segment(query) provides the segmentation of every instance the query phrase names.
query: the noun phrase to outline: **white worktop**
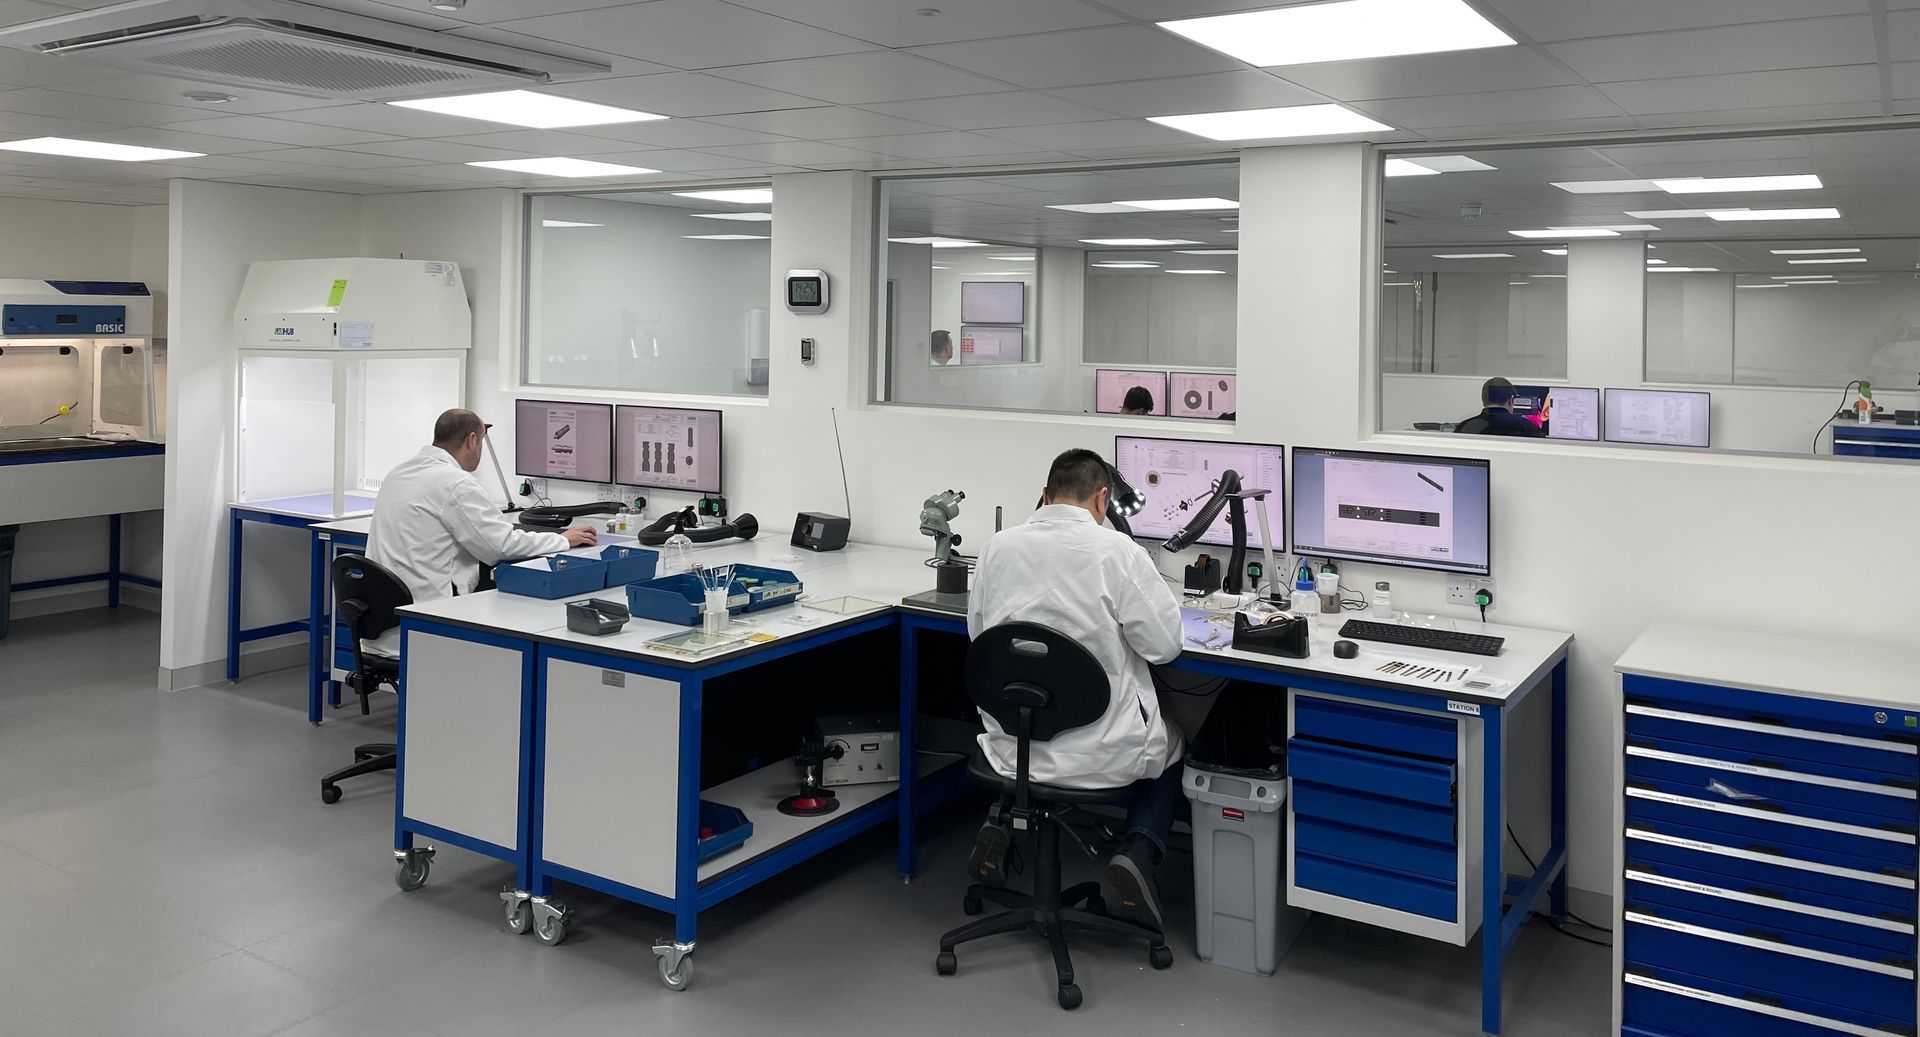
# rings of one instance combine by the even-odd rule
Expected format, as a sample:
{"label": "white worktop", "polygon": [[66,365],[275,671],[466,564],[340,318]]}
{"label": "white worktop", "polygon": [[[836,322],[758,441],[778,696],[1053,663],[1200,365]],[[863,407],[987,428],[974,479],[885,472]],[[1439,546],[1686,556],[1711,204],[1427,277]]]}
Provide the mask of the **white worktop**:
{"label": "white worktop", "polygon": [[1661,622],[1646,629],[1614,664],[1618,672],[1687,682],[1821,698],[1910,710],[1920,705],[1920,650],[1890,645],[1853,643]]}

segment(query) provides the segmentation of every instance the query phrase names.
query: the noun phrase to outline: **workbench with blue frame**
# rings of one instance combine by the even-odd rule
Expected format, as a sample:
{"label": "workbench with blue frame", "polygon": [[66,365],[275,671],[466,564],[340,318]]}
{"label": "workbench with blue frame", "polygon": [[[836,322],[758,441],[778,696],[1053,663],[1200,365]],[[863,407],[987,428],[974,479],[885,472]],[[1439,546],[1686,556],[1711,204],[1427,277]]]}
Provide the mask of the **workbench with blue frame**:
{"label": "workbench with blue frame", "polygon": [[[107,570],[12,583],[11,591],[26,591],[100,583],[106,584],[108,607],[118,607],[122,583],[159,589],[159,579],[125,571],[122,564],[124,515],[160,509],[165,445],[150,442],[93,440],[73,437],[48,440],[0,444],[0,528],[26,524],[107,515]],[[134,470],[145,471],[152,490],[143,494],[138,485],[143,481],[129,477]]]}
{"label": "workbench with blue frame", "polygon": [[[1352,748],[1342,779],[1355,782],[1349,798],[1332,800],[1347,816],[1326,818],[1340,809],[1301,814],[1298,793],[1288,795],[1287,898],[1292,905],[1465,946],[1478,931],[1481,937],[1482,1031],[1489,1035],[1501,1032],[1506,960],[1531,914],[1542,908],[1555,918],[1566,915],[1566,676],[1571,634],[1487,623],[1483,632],[1507,638],[1500,657],[1465,656],[1363,642],[1357,659],[1337,659],[1331,651],[1342,616],[1317,620],[1309,657],[1296,660],[1234,650],[1189,648],[1167,668],[1273,687],[1289,695],[1289,716],[1302,700],[1347,709],[1346,738],[1367,739]],[[1546,691],[1551,717],[1549,845],[1531,873],[1510,878],[1505,866],[1507,740],[1514,712],[1537,691]],[[901,609],[902,745],[914,738],[921,637],[967,635],[962,616],[907,606]],[[1435,769],[1423,756],[1407,752],[1409,722],[1438,730],[1455,746],[1444,799],[1458,789],[1462,811],[1404,799],[1402,782],[1418,768]],[[1387,659],[1421,660],[1441,665],[1473,665],[1505,687],[1477,693],[1457,687],[1443,689],[1384,676],[1377,669]],[[1405,861],[1441,851],[1440,837],[1397,819],[1420,811],[1455,834],[1444,852],[1454,860],[1451,884],[1401,873]],[[1303,844],[1294,825],[1304,817],[1308,824],[1331,821],[1357,838],[1335,849]],[[905,877],[916,871],[914,818],[902,813],[898,862]],[[1290,748],[1303,756],[1327,742],[1289,723]],[[903,773],[903,803],[912,795],[910,777]]]}
{"label": "workbench with blue frame", "polygon": [[311,580],[309,590],[308,718],[311,724],[321,724],[324,707],[338,708],[341,701],[340,683],[333,676],[335,671],[350,671],[352,666],[351,650],[343,644],[344,632],[335,628],[332,611],[331,563],[340,553],[365,553],[372,518],[362,517],[319,523],[309,526]]}
{"label": "workbench with blue frame", "polygon": [[[313,629],[312,616],[251,628],[242,627],[242,598],[245,526],[250,523],[306,530],[317,524],[372,514],[374,497],[364,493],[349,493],[336,497],[332,492],[243,502],[229,503],[228,592],[226,634],[226,680],[233,681],[240,679],[241,645],[253,641]],[[316,586],[323,595],[327,577],[317,549],[310,560],[310,597]],[[317,724],[318,716],[310,711],[310,719]]]}
{"label": "workbench with blue frame", "polygon": [[1920,458],[1920,426],[1899,425],[1889,421],[1878,421],[1864,425],[1847,421],[1836,421],[1832,427],[1832,451],[1835,456],[1875,457],[1912,460]]}

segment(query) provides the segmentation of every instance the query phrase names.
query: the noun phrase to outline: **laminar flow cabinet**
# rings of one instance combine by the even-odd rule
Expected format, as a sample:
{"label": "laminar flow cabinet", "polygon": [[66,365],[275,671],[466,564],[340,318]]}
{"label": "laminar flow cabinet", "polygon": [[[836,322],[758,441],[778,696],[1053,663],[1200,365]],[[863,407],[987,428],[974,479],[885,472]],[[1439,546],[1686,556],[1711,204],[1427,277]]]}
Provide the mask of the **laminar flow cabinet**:
{"label": "laminar flow cabinet", "polygon": [[1919,652],[1666,624],[1649,628],[1616,664],[1620,679],[1615,868],[1615,1032],[1634,1037],[1821,1037],[1916,1033],[1916,838],[1920,833],[1920,759]]}

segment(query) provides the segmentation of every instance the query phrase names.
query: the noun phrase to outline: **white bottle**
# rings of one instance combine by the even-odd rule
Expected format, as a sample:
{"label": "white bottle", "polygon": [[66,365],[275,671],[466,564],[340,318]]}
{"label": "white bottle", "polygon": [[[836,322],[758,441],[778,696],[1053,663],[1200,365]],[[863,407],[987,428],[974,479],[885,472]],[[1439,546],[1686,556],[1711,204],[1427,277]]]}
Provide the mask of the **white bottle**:
{"label": "white bottle", "polygon": [[1310,617],[1318,614],[1320,610],[1320,601],[1313,581],[1304,579],[1297,581],[1290,599],[1290,611],[1299,616]]}
{"label": "white bottle", "polygon": [[1386,581],[1377,581],[1374,586],[1374,593],[1372,597],[1372,615],[1374,619],[1382,621],[1391,621],[1394,617],[1390,589],[1390,583]]}

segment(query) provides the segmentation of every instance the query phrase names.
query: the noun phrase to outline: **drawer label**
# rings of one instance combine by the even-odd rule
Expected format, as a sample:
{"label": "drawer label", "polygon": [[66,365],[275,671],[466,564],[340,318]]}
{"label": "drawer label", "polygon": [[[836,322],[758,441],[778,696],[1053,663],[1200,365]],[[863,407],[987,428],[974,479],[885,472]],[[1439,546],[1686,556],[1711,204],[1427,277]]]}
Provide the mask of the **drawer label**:
{"label": "drawer label", "polygon": [[1474,716],[1481,716],[1481,708],[1479,704],[1448,700],[1447,711]]}
{"label": "drawer label", "polygon": [[1702,896],[1750,904],[1777,910],[1899,933],[1914,933],[1916,927],[1910,923],[1861,915],[1799,903],[1788,899],[1732,890],[1658,875],[1629,868],[1624,874],[1628,880],[1660,886]]}
{"label": "drawer label", "polygon": [[1630,787],[1625,791],[1629,797],[1664,803],[1682,807],[1745,817],[1751,819],[1829,831],[1882,841],[1914,845],[1917,838],[1911,834],[1829,821],[1782,812],[1775,812],[1686,797],[1654,790]]}
{"label": "drawer label", "polygon": [[1778,737],[1835,744],[1889,752],[1911,756],[1920,754],[1920,747],[1912,744],[1858,736],[1853,736],[1746,721],[1704,714],[1690,713],[1637,704],[1628,704],[1625,710],[1628,714],[1742,731]]}
{"label": "drawer label", "polygon": [[626,674],[622,671],[603,669],[601,673],[601,682],[604,686],[622,688],[626,687]]}
{"label": "drawer label", "polygon": [[[1766,767],[1630,745],[1625,752],[1631,756],[1782,781],[1786,781],[1904,799],[1916,799],[1916,790],[1805,773],[1778,767]],[[1729,798],[1746,799],[1761,799],[1766,797],[1737,793]]]}
{"label": "drawer label", "polygon": [[1635,839],[1719,856],[1743,859],[1803,871],[1834,876],[1898,888],[1913,889],[1916,885],[1915,881],[1888,875],[1798,859],[1793,857],[1723,846],[1630,827],[1625,832],[1627,839]]}

